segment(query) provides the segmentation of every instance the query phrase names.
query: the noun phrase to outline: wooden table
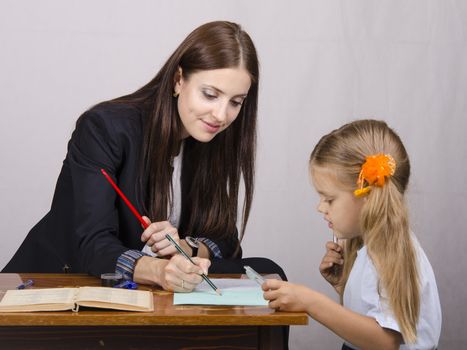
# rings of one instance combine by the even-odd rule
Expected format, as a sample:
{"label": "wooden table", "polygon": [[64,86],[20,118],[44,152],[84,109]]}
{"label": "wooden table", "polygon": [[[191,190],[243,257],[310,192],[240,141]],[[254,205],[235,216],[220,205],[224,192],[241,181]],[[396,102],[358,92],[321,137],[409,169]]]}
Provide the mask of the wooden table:
{"label": "wooden table", "polygon": [[[266,307],[214,306],[193,306],[173,305],[173,294],[154,287],[140,285],[139,289],[153,290],[155,311],[150,313],[126,312],[111,310],[81,308],[77,313],[69,311],[51,312],[0,313],[0,349],[162,349],[166,350],[175,349],[284,349],[284,330],[286,325],[305,325],[309,322],[306,313],[276,312]],[[6,290],[16,288],[20,283],[29,279],[34,279],[34,288],[100,286],[100,279],[83,274],[0,274],[0,299]],[[216,275],[212,277],[241,277],[238,275]]]}

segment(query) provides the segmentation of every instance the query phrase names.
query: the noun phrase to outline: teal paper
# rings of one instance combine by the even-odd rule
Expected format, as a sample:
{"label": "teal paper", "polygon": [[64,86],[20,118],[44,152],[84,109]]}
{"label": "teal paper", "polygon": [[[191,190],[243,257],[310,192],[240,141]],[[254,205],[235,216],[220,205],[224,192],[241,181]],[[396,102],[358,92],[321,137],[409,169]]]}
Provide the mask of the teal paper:
{"label": "teal paper", "polygon": [[197,286],[193,292],[189,293],[174,293],[174,305],[220,305],[243,306],[267,306],[268,302],[263,297],[263,292],[257,283],[248,279],[210,279],[222,292],[221,296],[217,295],[213,289],[205,282],[204,282]]}

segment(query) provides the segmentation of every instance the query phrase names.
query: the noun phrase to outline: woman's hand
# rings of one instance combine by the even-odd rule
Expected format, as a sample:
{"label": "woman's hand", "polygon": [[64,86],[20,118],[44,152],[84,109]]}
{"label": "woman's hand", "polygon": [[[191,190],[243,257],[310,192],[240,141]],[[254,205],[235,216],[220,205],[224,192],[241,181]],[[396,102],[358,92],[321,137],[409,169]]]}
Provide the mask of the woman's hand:
{"label": "woman's hand", "polygon": [[194,264],[180,254],[176,254],[169,260],[162,261],[167,262],[160,270],[160,276],[158,277],[159,283],[165,290],[180,292],[191,292],[197,285],[203,281],[201,274],[207,274],[211,262],[207,259],[196,257],[192,258]]}
{"label": "woman's hand", "polygon": [[264,292],[263,297],[267,300],[269,300],[269,307],[276,310],[294,312],[308,312],[307,309],[309,306],[312,290],[302,285],[293,284],[288,282],[272,279],[268,279],[263,283],[262,288]]}
{"label": "woman's hand", "polygon": [[141,241],[146,243],[151,249],[155,253],[160,257],[171,256],[177,253],[176,249],[167,239],[164,235],[169,234],[179,245],[180,241],[177,228],[173,227],[170,222],[166,221],[157,222],[151,223],[148,217],[144,216],[143,215],[143,219],[147,222],[149,226],[145,229],[141,236]]}
{"label": "woman's hand", "polygon": [[319,268],[321,274],[337,291],[339,287],[342,275],[343,265],[344,261],[342,253],[342,247],[338,244],[330,241],[326,243],[326,253],[322,259]]}
{"label": "woman's hand", "polygon": [[176,254],[170,259],[163,259],[144,256],[137,260],[134,271],[133,280],[138,283],[151,285],[156,284],[160,285],[164,289],[169,291],[186,292],[191,292],[202,280],[201,273],[207,274],[211,262],[207,259],[196,257],[192,259],[195,264],[192,263],[182,255]]}

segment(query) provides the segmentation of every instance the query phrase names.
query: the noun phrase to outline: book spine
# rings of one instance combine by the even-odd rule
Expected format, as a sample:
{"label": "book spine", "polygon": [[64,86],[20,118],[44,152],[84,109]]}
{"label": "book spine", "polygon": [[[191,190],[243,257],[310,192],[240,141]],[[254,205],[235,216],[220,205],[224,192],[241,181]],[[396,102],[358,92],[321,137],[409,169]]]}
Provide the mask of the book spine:
{"label": "book spine", "polygon": [[79,305],[75,303],[74,304],[74,305],[72,309],[71,310],[71,311],[76,312],[80,311],[79,310]]}

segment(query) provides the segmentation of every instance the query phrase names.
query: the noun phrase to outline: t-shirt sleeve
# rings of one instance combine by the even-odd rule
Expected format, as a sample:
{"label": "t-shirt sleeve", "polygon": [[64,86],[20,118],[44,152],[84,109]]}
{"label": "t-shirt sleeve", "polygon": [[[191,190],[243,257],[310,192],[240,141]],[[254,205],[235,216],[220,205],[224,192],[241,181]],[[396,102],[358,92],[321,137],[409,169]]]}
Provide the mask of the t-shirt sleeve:
{"label": "t-shirt sleeve", "polygon": [[366,310],[368,310],[366,316],[374,318],[381,327],[400,332],[400,328],[389,305],[389,301],[385,296],[385,291],[381,290],[378,294],[379,287],[378,284],[379,284],[376,271],[373,265],[370,265],[362,279],[363,286],[361,290],[362,294],[361,298]]}

